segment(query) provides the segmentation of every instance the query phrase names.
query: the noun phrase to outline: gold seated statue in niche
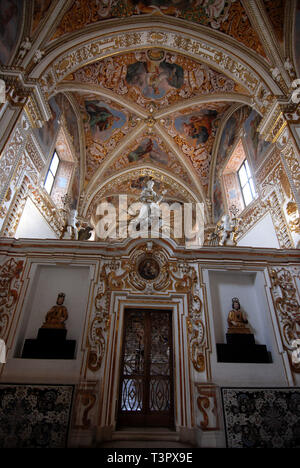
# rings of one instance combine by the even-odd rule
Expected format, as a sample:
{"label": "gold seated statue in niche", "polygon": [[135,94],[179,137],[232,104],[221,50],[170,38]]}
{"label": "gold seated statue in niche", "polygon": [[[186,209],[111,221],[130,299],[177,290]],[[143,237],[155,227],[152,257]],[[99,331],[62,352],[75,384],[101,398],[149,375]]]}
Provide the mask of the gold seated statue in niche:
{"label": "gold seated statue in niche", "polygon": [[46,328],[65,329],[65,323],[63,323],[67,320],[68,316],[67,309],[66,307],[62,305],[64,301],[65,297],[65,293],[59,293],[57,298],[56,305],[51,308],[48,312],[46,316],[45,321],[41,328]]}
{"label": "gold seated statue in niche", "polygon": [[235,297],[236,298],[232,298],[232,310],[229,312],[227,321],[229,326],[228,329],[228,333],[237,334],[250,334],[251,332],[250,328],[247,326],[248,322],[248,321],[245,316],[245,315],[242,311],[241,312],[239,299]]}

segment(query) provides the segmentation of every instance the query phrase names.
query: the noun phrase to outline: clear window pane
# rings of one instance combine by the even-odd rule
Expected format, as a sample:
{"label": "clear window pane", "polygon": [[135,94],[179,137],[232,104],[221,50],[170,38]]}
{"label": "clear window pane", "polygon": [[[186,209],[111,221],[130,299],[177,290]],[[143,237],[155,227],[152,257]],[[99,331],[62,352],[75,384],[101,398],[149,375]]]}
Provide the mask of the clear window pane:
{"label": "clear window pane", "polygon": [[253,197],[257,196],[256,195],[256,191],[255,188],[252,177],[249,181],[252,192]]}
{"label": "clear window pane", "polygon": [[44,186],[49,195],[50,193],[54,182],[54,178],[50,171],[49,171],[46,178]]}
{"label": "clear window pane", "polygon": [[251,192],[250,186],[248,182],[243,189],[243,194],[246,206],[248,206],[251,202],[253,199]]}
{"label": "clear window pane", "polygon": [[238,174],[239,174],[240,181],[242,188],[247,183],[248,179],[246,171],[244,164],[243,164],[240,169]]}
{"label": "clear window pane", "polygon": [[52,159],[49,170],[51,171],[54,176],[55,176],[59,163],[59,159],[56,152],[55,152]]}
{"label": "clear window pane", "polygon": [[252,176],[250,168],[247,160],[244,161],[244,162],[246,170],[246,171],[248,178],[251,178]]}

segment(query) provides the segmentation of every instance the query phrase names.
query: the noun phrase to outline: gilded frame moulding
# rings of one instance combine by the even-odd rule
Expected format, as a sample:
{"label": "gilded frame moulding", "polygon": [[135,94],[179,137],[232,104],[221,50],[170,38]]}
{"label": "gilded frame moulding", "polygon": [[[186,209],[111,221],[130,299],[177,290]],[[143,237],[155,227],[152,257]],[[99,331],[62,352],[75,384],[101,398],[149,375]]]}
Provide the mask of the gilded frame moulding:
{"label": "gilded frame moulding", "polygon": [[300,363],[294,363],[292,359],[292,352],[294,348],[293,341],[300,338],[300,324],[299,320],[300,308],[299,297],[292,273],[289,268],[277,266],[275,267],[269,267],[269,275],[271,283],[271,293],[283,344],[284,348],[288,353],[292,372],[300,373]]}
{"label": "gilded frame moulding", "polygon": [[21,285],[19,281],[24,265],[24,260],[12,257],[5,262],[0,268],[1,299],[0,300],[0,335],[6,342],[9,334],[9,328],[14,315],[14,306],[16,305]]}
{"label": "gilded frame moulding", "polygon": [[[110,314],[111,292],[116,291],[131,291],[136,293],[161,294],[173,292],[187,296],[188,306],[187,328],[190,360],[195,371],[200,373],[206,371],[206,361],[205,354],[207,347],[202,303],[197,286],[198,279],[195,267],[186,263],[179,267],[171,261],[164,249],[154,245],[150,252],[146,243],[133,251],[128,259],[114,259],[109,262],[102,263],[98,287],[94,301],[94,309],[90,321],[86,343],[88,350],[86,369],[92,372],[96,372],[100,370],[106,351],[107,342],[110,326]],[[150,281],[142,279],[136,270],[140,260],[150,255],[160,265],[160,272],[157,278]]]}
{"label": "gilded frame moulding", "polygon": [[[238,60],[236,56],[227,54],[223,49],[218,50],[215,46],[209,45],[201,40],[194,37],[186,37],[173,32],[168,32],[161,30],[156,26],[153,31],[144,31],[126,32],[122,34],[111,34],[108,38],[94,39],[84,44],[78,44],[71,50],[66,53],[59,56],[43,71],[40,66],[34,71],[34,75],[39,75],[44,91],[49,96],[53,91],[56,85],[63,80],[66,76],[80,68],[99,59],[119,53],[130,51],[132,49],[141,49],[157,47],[160,48],[163,46],[169,50],[178,53],[182,53],[213,66],[247,89],[251,95],[254,95],[260,85],[260,78],[256,73],[253,68],[248,67],[242,60]],[[157,41],[158,36],[163,38]],[[268,94],[267,87],[265,92]]]}
{"label": "gilded frame moulding", "polygon": [[202,415],[202,419],[200,422],[200,427],[202,431],[216,431],[220,430],[220,424],[218,412],[218,400],[217,396],[218,388],[216,385],[208,384],[200,384],[195,384],[197,392],[197,406],[199,410]]}

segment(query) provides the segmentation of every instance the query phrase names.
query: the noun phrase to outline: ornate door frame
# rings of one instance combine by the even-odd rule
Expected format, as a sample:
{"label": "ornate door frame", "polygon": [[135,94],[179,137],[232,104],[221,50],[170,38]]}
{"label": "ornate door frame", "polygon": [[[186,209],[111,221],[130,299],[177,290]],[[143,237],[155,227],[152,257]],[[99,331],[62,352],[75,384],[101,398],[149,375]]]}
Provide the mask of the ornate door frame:
{"label": "ornate door frame", "polygon": [[124,317],[125,309],[141,307],[145,309],[157,310],[167,309],[172,311],[173,357],[174,407],[174,418],[176,431],[180,432],[192,429],[193,425],[193,403],[191,379],[187,323],[188,311],[188,302],[186,294],[171,294],[153,296],[135,295],[130,292],[113,292],[111,298],[110,331],[108,339],[106,356],[104,365],[102,401],[100,407],[99,424],[102,428],[106,428],[108,433],[116,429],[120,374],[122,343],[124,331]]}

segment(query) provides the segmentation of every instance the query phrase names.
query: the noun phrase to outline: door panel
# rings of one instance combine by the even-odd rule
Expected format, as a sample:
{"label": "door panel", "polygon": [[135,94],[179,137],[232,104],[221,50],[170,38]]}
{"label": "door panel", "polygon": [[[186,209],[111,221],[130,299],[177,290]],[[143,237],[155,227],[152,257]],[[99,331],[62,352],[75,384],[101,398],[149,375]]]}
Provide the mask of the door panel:
{"label": "door panel", "polygon": [[170,427],[174,425],[172,354],[172,311],[129,309],[125,311],[123,348],[121,368],[118,420],[118,426],[166,426]]}

